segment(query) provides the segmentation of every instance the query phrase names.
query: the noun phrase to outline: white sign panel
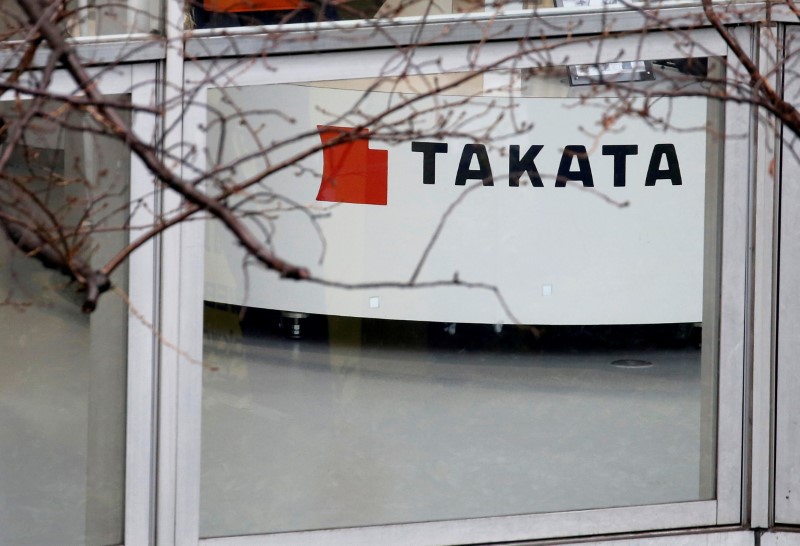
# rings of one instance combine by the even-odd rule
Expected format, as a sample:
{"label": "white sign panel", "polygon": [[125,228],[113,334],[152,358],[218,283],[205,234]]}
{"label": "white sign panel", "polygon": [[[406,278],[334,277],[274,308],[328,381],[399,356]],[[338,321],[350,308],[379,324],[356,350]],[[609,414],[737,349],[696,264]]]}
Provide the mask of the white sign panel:
{"label": "white sign panel", "polygon": [[[441,223],[442,227],[416,277],[420,283],[458,279],[497,287],[518,321],[531,324],[608,324],[700,322],[702,313],[706,125],[705,99],[688,98],[654,101],[649,114],[669,120],[668,130],[631,116],[602,131],[601,121],[608,108],[604,99],[502,98],[436,97],[415,103],[413,117],[407,107],[372,127],[369,139],[314,154],[264,180],[268,192],[253,193],[254,229],[263,230],[276,254],[293,263],[307,266],[315,277],[348,284],[408,282]],[[246,263],[244,253],[218,223],[208,224],[205,297],[211,301],[298,312],[409,320],[492,323],[512,321],[492,291],[460,286],[429,288],[334,288],[277,278],[277,274]],[[230,119],[223,131],[212,122],[209,144],[213,161],[228,163],[253,154],[257,159],[238,165],[234,179],[241,180],[341,133],[332,127],[353,127],[412,96],[374,92],[293,85],[244,87],[209,93],[211,103],[226,115],[248,111],[246,125]],[[445,119],[460,120],[454,131],[436,132]],[[419,131],[414,137],[390,141],[390,130],[401,136],[411,129]],[[280,146],[272,144],[302,133],[308,136]],[[254,152],[269,147],[269,154]]]}

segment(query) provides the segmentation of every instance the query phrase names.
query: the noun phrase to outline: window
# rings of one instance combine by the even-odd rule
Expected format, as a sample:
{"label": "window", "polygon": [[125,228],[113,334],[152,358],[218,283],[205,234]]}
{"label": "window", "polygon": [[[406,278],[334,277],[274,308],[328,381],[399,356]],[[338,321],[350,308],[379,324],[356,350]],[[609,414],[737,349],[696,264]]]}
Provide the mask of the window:
{"label": "window", "polygon": [[[106,298],[92,316],[79,314],[81,294],[75,293],[62,274],[46,269],[5,240],[2,245],[2,343],[3,349],[0,427],[3,431],[4,454],[0,461],[0,505],[0,542],[11,544],[52,545],[68,543],[97,545],[122,543],[125,492],[127,307],[119,297]],[[114,246],[126,240],[129,199],[130,154],[123,144],[91,131],[97,128],[90,117],[77,111],[64,113],[60,105],[45,105],[41,111],[50,113],[26,126],[23,145],[15,148],[7,169],[3,170],[2,213],[8,229],[44,241],[34,250],[47,253],[46,242],[57,229],[72,233],[73,250],[86,260],[108,259]],[[28,101],[1,103],[0,114],[7,128],[31,106]],[[113,279],[125,291],[127,284],[127,269]],[[84,222],[89,217],[96,223],[89,226]],[[128,97],[109,97],[126,102]]]}
{"label": "window", "polygon": [[[0,250],[3,263],[3,358],[2,426],[5,449],[0,466],[2,489],[0,542],[18,544],[145,544],[151,534],[154,458],[156,342],[154,313],[156,267],[154,243],[140,246],[111,276],[114,290],[103,295],[93,315],[82,315],[79,310],[86,299],[66,278],[23,254],[6,241]],[[59,100],[74,92],[74,85],[65,71],[55,70],[48,81],[53,100],[8,90],[0,98],[0,114],[8,131],[22,117],[28,121],[3,173],[2,217],[18,229],[29,229],[29,240],[51,240],[59,225],[66,236],[57,243],[58,250],[99,267],[152,223],[157,206],[150,175],[122,142],[105,134],[94,116],[81,109],[81,99]],[[141,62],[135,66],[88,68],[89,73],[107,100],[120,105],[118,112],[147,143],[152,141],[156,118],[152,110],[155,67]],[[38,74],[28,73],[18,80],[20,89],[36,88]],[[26,245],[26,251],[42,251],[44,246]],[[8,141],[1,145],[4,152],[12,152]]]}
{"label": "window", "polygon": [[[161,27],[160,16],[161,4],[160,0],[125,0],[116,2],[105,0],[70,0],[66,5],[59,20],[71,37],[160,32]],[[23,39],[25,35],[24,29],[29,26],[24,12],[14,0],[0,7],[0,40]]]}
{"label": "window", "polygon": [[[203,156],[191,158],[192,168],[219,167],[205,189],[212,193],[246,180],[260,180],[236,207],[275,250],[332,283],[406,282],[435,232],[437,237],[417,277],[420,282],[458,279],[460,285],[415,289],[381,286],[351,290],[281,280],[249,264],[221,228],[185,229],[181,263],[198,263],[198,241],[205,239],[204,291],[185,289],[183,301],[204,315],[202,422],[201,457],[186,464],[200,473],[200,537],[299,532],[336,528],[347,543],[386,539],[386,524],[439,541],[510,540],[581,534],[581,526],[562,511],[580,510],[604,532],[649,528],[648,513],[672,514],[660,527],[738,522],[739,462],[716,454],[740,443],[735,415],[742,354],[718,326],[742,320],[743,295],[720,302],[720,284],[736,287],[737,277],[725,274],[741,246],[742,218],[721,214],[724,199],[735,202],[747,188],[731,189],[728,144],[717,140],[724,119],[720,104],[697,97],[654,98],[702,81],[679,63],[646,56],[654,77],[611,87],[573,85],[568,68],[517,67],[459,81],[464,73],[427,70],[397,79],[366,77],[385,66],[390,54],[373,56],[349,73],[363,79],[303,82],[282,71],[303,58],[271,59],[270,71],[238,70],[237,62],[190,65],[186,82],[225,73],[224,85],[208,84],[186,118]],[[669,120],[667,131],[632,117],[605,131],[594,129],[620,97],[620,89],[639,90],[639,97]],[[343,189],[364,174],[330,168],[350,155],[388,172],[386,193]],[[269,170],[286,159],[340,136],[343,142],[274,174]],[[458,50],[429,48],[416,54],[442,60],[444,65],[458,67]],[[195,365],[184,391],[196,408],[200,376]],[[463,287],[470,280],[498,287],[515,321],[491,291]],[[407,101],[407,106],[373,124],[374,114]],[[197,316],[186,324],[187,340],[199,341]],[[330,54],[316,66],[334,65],[347,54]],[[652,203],[652,210],[636,214],[636,201]],[[430,98],[417,98],[434,87],[448,90]],[[364,127],[353,139],[343,127]],[[703,70],[720,70],[713,58]]]}

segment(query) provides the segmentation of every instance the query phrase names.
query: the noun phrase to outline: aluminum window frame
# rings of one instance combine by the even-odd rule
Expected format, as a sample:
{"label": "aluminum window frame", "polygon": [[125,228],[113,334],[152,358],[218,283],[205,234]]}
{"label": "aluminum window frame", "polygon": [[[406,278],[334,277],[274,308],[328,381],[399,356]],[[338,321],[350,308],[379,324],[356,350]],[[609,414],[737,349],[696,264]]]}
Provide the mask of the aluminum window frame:
{"label": "aluminum window frame", "polygon": [[[199,539],[199,493],[201,448],[202,350],[202,324],[204,229],[200,222],[185,223],[164,235],[164,295],[161,308],[165,329],[173,333],[180,351],[165,349],[175,370],[167,385],[162,384],[161,398],[171,401],[168,426],[172,432],[163,455],[171,466],[159,469],[170,473],[162,478],[173,488],[159,493],[159,503],[168,503],[176,517],[164,544],[202,544],[226,546],[323,544],[352,546],[378,544],[393,545],[492,542],[601,535],[742,524],[743,498],[747,483],[745,454],[746,376],[749,365],[748,310],[752,303],[750,246],[752,191],[751,167],[755,152],[754,139],[726,139],[724,165],[721,264],[717,448],[717,494],[714,500],[538,514],[246,536]],[[194,128],[205,125],[207,88],[308,81],[308,62],[314,63],[314,80],[327,80],[387,75],[386,64],[393,50],[371,49],[357,52],[359,63],[345,69],[354,52],[271,57],[262,64],[244,59],[222,59],[188,62],[184,68],[184,86],[193,91],[184,107],[185,149],[202,150],[205,146],[205,132]],[[603,50],[609,59],[632,44],[642,60],[686,56],[665,33],[653,33],[643,43],[635,36],[617,37],[617,49],[604,43]],[[442,45],[419,48],[419,65],[431,67],[430,72],[456,70],[463,57],[464,45]],[[751,134],[754,130],[750,106],[728,102],[725,114],[726,134]],[[704,54],[724,56],[736,64],[720,37],[711,29],[686,31]],[[562,40],[560,44],[572,63],[599,62],[596,50]],[[515,45],[511,42],[492,42],[482,45],[482,62],[492,62],[506,57]],[[736,29],[741,41],[755,47],[753,26]],[[198,153],[191,164],[202,170],[205,160]]]}
{"label": "aluminum window frame", "polygon": [[[778,242],[777,286],[775,340],[775,370],[774,489],[772,499],[774,503],[774,523],[786,525],[800,525],[800,498],[797,494],[800,489],[800,466],[797,455],[800,450],[800,401],[797,396],[797,390],[800,385],[800,369],[797,365],[797,359],[800,354],[800,344],[796,332],[800,319],[800,308],[797,304],[798,285],[796,272],[800,266],[800,247],[794,234],[800,201],[796,179],[800,174],[800,159],[788,150],[792,147],[797,148],[798,139],[785,130],[782,137],[781,173],[779,181]],[[786,100],[794,101],[800,92],[800,80],[796,76],[800,63],[796,53],[800,50],[800,25],[786,25],[784,35],[784,59],[789,59],[783,67],[784,83],[783,95]]]}

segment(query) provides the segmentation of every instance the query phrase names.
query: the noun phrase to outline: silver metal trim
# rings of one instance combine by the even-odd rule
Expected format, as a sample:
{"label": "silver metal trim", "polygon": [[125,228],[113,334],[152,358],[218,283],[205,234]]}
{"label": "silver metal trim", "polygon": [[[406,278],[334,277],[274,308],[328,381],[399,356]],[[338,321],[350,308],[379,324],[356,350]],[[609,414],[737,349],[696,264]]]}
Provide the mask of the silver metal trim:
{"label": "silver metal trim", "polygon": [[[150,545],[154,525],[153,510],[155,498],[155,485],[156,467],[155,460],[156,444],[154,432],[156,425],[156,383],[158,364],[157,307],[157,243],[150,241],[131,255],[129,261],[131,285],[129,291],[131,306],[129,312],[127,417],[128,423],[126,467],[125,536],[126,544]],[[137,158],[131,154],[131,192],[132,204],[140,200],[145,206],[135,206],[133,225],[150,225],[154,219],[147,211],[156,211],[153,176]],[[156,64],[141,64],[131,67],[132,103],[141,105],[156,106]],[[154,142],[157,121],[153,115],[138,113],[133,117],[132,130],[146,141]],[[137,235],[132,231],[131,238]]]}
{"label": "silver metal trim", "polygon": [[[125,37],[119,41],[98,40],[94,41],[82,41],[75,44],[74,50],[85,65],[117,65],[125,63],[162,60],[166,53],[166,41],[160,37],[146,34]],[[16,67],[25,50],[24,42],[5,42],[0,49],[0,71],[12,70]],[[31,68],[39,68],[45,66],[51,54],[51,50],[42,47],[35,55],[31,63]]]}
{"label": "silver metal trim", "polygon": [[[729,102],[726,106],[726,138],[724,159],[722,262],[719,353],[719,388],[717,467],[718,524],[735,524],[742,521],[744,436],[745,432],[745,373],[750,335],[746,330],[748,309],[750,300],[748,292],[751,256],[749,250],[751,193],[749,140],[741,137],[751,134],[751,106]],[[750,27],[743,27],[734,34],[741,44],[752,44]],[[728,57],[729,75],[742,73],[739,63],[732,57]]]}
{"label": "silver metal trim", "polygon": [[[428,73],[472,70],[475,66],[510,67],[520,68],[546,65],[593,63],[618,58],[626,52],[635,51],[639,60],[727,55],[727,48],[722,40],[713,29],[700,29],[692,32],[691,50],[687,50],[684,36],[677,37],[667,33],[649,33],[644,41],[639,35],[618,37],[608,36],[580,40],[556,39],[547,40],[538,51],[535,41],[524,42],[512,41],[490,42],[473,51],[459,44],[417,48],[412,54],[419,73]],[[211,59],[186,64],[186,86],[192,89],[201,84],[213,87],[298,82],[309,81],[308,61],[302,56],[281,56],[262,61],[245,58]],[[390,76],[399,74],[403,67],[390,68],[389,62],[397,52],[392,49],[374,49],[358,52],[358,63],[352,63],[352,53],[348,51],[313,54],[314,70],[312,79],[318,81],[348,78],[371,77],[375,75]],[[528,48],[522,54],[520,47]],[[595,47],[601,42],[602,49]]]}
{"label": "silver metal trim", "polygon": [[715,519],[716,505],[714,501],[695,502],[557,513],[393,525],[356,528],[205,539],[199,541],[202,546],[317,546],[434,546],[444,544],[477,544],[519,540],[532,540],[550,538],[587,536],[627,532],[640,529],[661,530],[678,527],[695,527],[706,526]]}
{"label": "silver metal trim", "polygon": [[[199,281],[193,278],[192,261],[198,250],[189,243],[194,232],[184,224],[164,233],[162,237],[162,261],[161,312],[162,336],[166,342],[161,345],[162,364],[159,376],[158,482],[156,520],[156,543],[160,546],[179,546],[196,543],[199,530],[200,436],[202,367],[200,363],[202,342],[202,275]],[[179,149],[184,140],[183,120],[185,108],[183,95],[185,62],[180,48],[169,48],[166,53],[164,68],[164,104],[172,106],[163,115],[163,150]],[[167,0],[167,39],[179,44],[182,38],[183,0]],[[162,195],[163,211],[180,210],[182,199],[175,192],[165,191]]]}
{"label": "silver metal trim", "polygon": [[782,3],[768,4],[769,14],[768,20],[777,23],[800,23],[800,19],[797,14],[793,12],[791,8],[787,5]]}
{"label": "silver metal trim", "polygon": [[[754,283],[752,393],[750,525],[757,528],[769,528],[772,482],[773,441],[774,437],[772,422],[774,406],[774,351],[776,278],[776,239],[778,164],[780,153],[780,131],[773,116],[757,115],[758,131],[756,154],[755,182],[756,186],[755,205]],[[778,90],[778,74],[772,65],[777,57],[776,27],[761,27],[759,36],[760,64],[761,73],[773,75],[771,83]]]}
{"label": "silver metal trim", "polygon": [[[797,272],[800,267],[800,242],[797,237],[800,197],[800,187],[797,183],[800,166],[798,138],[786,129],[784,136],[781,172],[780,201],[779,297],[776,303],[778,316],[777,333],[777,360],[775,446],[774,517],[776,524],[800,525],[800,432],[800,396],[800,368],[797,364],[800,353],[800,337],[797,333],[800,322],[800,309],[799,305],[800,285]],[[784,54],[789,58],[784,68],[784,97],[795,104],[800,90],[800,81],[797,76],[799,58],[800,26],[786,26]]]}

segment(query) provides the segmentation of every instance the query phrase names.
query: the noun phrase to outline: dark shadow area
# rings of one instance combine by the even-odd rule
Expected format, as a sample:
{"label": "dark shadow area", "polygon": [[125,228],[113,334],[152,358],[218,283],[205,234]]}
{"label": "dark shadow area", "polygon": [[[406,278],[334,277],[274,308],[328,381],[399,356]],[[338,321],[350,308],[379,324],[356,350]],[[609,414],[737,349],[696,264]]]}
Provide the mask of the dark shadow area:
{"label": "dark shadow area", "polygon": [[497,351],[504,352],[537,351],[573,352],[609,349],[635,349],[639,350],[699,348],[701,339],[701,326],[693,323],[601,325],[503,325],[407,321],[282,312],[277,310],[253,308],[206,302],[205,307],[206,334],[210,336],[230,336],[243,338],[242,340],[280,337],[324,343],[349,344],[373,348],[419,348],[464,351]]}

